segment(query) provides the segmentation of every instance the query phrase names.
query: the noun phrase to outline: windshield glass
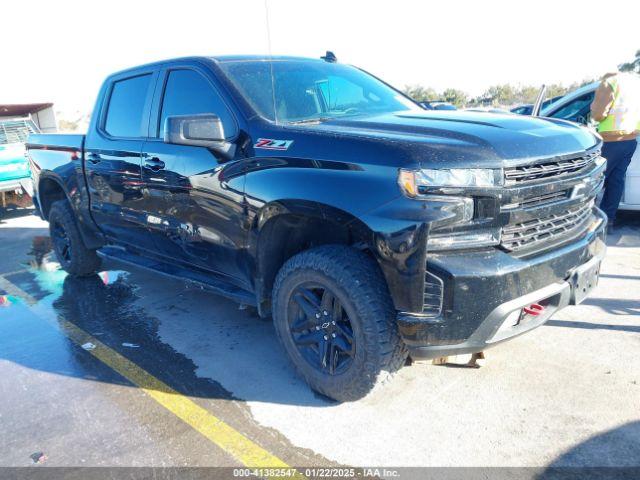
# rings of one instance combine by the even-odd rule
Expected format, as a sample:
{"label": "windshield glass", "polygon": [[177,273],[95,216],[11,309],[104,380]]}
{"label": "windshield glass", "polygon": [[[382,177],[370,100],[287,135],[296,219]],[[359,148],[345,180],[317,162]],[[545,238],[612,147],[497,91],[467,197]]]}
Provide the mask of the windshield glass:
{"label": "windshield glass", "polygon": [[[417,105],[375,78],[353,67],[321,61],[305,60],[282,60],[276,59],[272,61],[258,60],[228,61],[219,63],[221,68],[244,97],[261,116],[270,120],[285,123],[323,120],[347,116],[366,115],[412,110],[422,110]],[[273,68],[273,81],[270,75]]]}

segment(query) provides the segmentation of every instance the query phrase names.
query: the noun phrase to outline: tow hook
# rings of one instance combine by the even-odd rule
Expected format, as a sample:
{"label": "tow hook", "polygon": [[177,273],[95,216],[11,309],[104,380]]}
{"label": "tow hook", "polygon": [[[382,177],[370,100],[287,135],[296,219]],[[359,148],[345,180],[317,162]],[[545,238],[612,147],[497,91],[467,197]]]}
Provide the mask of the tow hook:
{"label": "tow hook", "polygon": [[544,306],[537,303],[533,303],[533,304],[523,308],[524,313],[525,313],[532,316],[539,316],[544,313],[545,309],[545,307]]}

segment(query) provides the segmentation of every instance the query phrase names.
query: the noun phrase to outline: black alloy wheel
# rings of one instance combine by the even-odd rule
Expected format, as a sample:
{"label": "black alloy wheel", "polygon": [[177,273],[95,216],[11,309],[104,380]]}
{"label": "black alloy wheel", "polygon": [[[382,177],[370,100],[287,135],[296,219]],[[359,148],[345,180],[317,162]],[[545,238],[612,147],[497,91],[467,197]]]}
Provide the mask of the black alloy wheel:
{"label": "black alloy wheel", "polygon": [[72,248],[70,240],[63,226],[60,222],[57,221],[50,226],[50,233],[54,249],[59,260],[63,262],[70,262],[72,253]]}
{"label": "black alloy wheel", "polygon": [[59,200],[52,204],[48,215],[50,236],[54,252],[62,268],[70,274],[76,276],[87,276],[95,273],[100,266],[100,259],[97,255],[96,250],[87,248],[81,236],[75,214],[66,200]]}
{"label": "black alloy wheel", "polygon": [[355,348],[353,328],[349,318],[342,306],[339,299],[327,287],[311,283],[305,283],[296,288],[290,298],[289,307],[289,331],[298,350],[305,360],[311,365],[330,375],[337,375],[343,373],[351,364],[355,355]]}
{"label": "black alloy wheel", "polygon": [[339,401],[352,401],[362,398],[392,377],[405,363],[408,352],[398,333],[395,310],[383,274],[373,258],[366,253],[345,245],[324,245],[298,253],[286,261],[279,271],[274,284],[272,296],[272,312],[276,334],[297,371],[315,391]]}

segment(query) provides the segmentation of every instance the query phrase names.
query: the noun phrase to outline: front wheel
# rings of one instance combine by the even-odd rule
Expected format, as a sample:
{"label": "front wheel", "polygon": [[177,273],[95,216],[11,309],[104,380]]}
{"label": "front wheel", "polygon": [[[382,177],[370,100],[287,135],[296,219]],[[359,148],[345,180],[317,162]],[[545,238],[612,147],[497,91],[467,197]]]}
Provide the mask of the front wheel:
{"label": "front wheel", "polygon": [[49,217],[49,226],[53,249],[62,268],[70,274],[76,276],[85,276],[93,274],[98,270],[101,262],[95,250],[89,249],[85,246],[79,231],[76,221],[76,217],[69,204],[66,200],[61,200],[53,203],[50,210]]}
{"label": "front wheel", "polygon": [[297,370],[314,390],[339,401],[352,401],[362,398],[403,366],[408,353],[398,334],[394,308],[384,278],[375,262],[364,253],[345,246],[329,245],[302,252],[286,262],[277,276],[273,292],[273,316],[277,334]]}

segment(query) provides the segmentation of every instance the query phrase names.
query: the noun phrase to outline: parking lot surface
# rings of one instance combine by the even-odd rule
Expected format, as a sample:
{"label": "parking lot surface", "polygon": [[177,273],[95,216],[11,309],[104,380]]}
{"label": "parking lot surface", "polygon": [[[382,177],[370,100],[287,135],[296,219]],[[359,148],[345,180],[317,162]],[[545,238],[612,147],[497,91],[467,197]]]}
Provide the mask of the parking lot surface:
{"label": "parking lot surface", "polygon": [[294,372],[276,338],[271,324],[233,303],[191,284],[105,259],[100,276],[73,280],[60,271],[50,251],[47,224],[23,209],[0,218],[0,393],[0,466],[46,465],[57,466],[231,466],[272,461],[294,466],[318,465],[385,466],[640,466],[640,214],[622,214],[623,226],[611,236],[599,286],[584,304],[563,310],[542,327],[486,352],[486,364],[480,369],[417,364],[404,368],[391,383],[360,402],[339,404],[314,394]]}

